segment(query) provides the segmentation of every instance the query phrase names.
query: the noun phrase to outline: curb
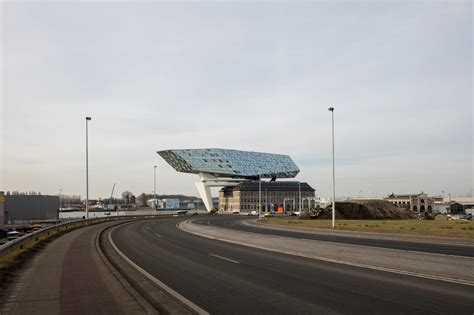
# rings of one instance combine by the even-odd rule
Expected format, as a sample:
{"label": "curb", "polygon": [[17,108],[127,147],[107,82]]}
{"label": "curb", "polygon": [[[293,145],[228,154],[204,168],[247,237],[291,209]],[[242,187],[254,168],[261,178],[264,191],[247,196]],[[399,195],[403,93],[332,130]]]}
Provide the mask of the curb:
{"label": "curb", "polygon": [[113,265],[117,268],[120,275],[124,277],[138,294],[144,298],[153,308],[164,314],[210,314],[153,276],[136,264],[123,253],[118,248],[111,238],[112,231],[119,226],[117,224],[107,231],[107,235],[102,236],[102,242],[107,241],[116,257],[115,259],[109,259]]}
{"label": "curb", "polygon": [[125,290],[131,294],[136,301],[140,304],[147,314],[159,314],[159,312],[136,290],[133,287],[122,275],[109,259],[106,254],[101,241],[104,233],[108,230],[119,225],[129,222],[117,222],[117,223],[103,228],[96,236],[95,241],[95,246],[98,253],[103,262],[108,268],[115,277],[121,284],[125,289]]}

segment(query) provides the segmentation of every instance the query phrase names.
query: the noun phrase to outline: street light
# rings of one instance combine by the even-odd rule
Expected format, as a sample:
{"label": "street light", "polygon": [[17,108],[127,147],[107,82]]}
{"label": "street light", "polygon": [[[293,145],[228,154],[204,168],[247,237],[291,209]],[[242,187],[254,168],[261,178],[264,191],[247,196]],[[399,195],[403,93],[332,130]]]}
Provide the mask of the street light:
{"label": "street light", "polygon": [[259,219],[261,219],[261,174],[259,170],[259,210],[258,208]]}
{"label": "street light", "polygon": [[86,219],[90,218],[89,217],[89,210],[88,212],[89,206],[89,195],[88,176],[88,121],[92,120],[91,119],[91,117],[86,117]]}
{"label": "street light", "polygon": [[301,182],[298,182],[299,192],[299,216],[302,216],[302,212],[300,211],[302,211],[301,196]]}
{"label": "street light", "polygon": [[267,188],[265,188],[265,212],[268,212],[268,202],[267,204],[268,199]]}
{"label": "street light", "polygon": [[155,164],[154,169],[154,194],[155,200],[154,204],[155,208],[155,213],[156,215],[157,207],[157,200],[156,183],[156,170],[157,166]]}
{"label": "street light", "polygon": [[332,227],[334,230],[335,226],[335,160],[334,155],[335,157],[334,150],[334,109],[333,107],[329,107],[328,109],[331,113],[332,117],[332,175],[333,179],[332,190]]}

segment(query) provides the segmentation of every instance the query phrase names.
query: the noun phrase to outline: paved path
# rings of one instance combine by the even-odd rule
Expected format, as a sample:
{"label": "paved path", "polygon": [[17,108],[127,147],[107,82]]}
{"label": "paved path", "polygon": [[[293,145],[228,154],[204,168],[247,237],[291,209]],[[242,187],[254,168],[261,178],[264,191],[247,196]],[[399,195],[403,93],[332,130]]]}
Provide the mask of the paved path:
{"label": "paved path", "polygon": [[62,236],[49,243],[44,249],[37,254],[22,273],[10,290],[7,300],[0,308],[0,314],[119,314],[146,313],[141,305],[128,293],[103,262],[96,249],[95,239],[97,234],[104,224],[100,224],[78,229]]}

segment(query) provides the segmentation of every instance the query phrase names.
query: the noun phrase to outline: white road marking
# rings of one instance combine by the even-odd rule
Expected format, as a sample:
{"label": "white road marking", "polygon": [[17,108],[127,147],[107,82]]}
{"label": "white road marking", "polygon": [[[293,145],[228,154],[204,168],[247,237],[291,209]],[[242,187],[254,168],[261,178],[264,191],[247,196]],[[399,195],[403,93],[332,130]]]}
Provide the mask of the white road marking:
{"label": "white road marking", "polygon": [[[376,270],[398,274],[441,281],[474,286],[474,281],[428,274],[417,273],[419,272],[406,271],[384,267],[380,267],[359,263],[323,257],[321,256],[311,256],[293,252],[292,251],[278,250],[257,245],[250,244],[233,240],[210,236],[196,231],[190,231],[185,228],[181,227],[181,223],[188,223],[186,222],[181,222],[177,227],[178,229],[184,232],[192,234],[211,239],[249,247],[291,255],[296,256],[319,260],[340,264],[353,266],[363,268]],[[394,251],[403,251],[405,250],[390,249]],[[442,255],[444,254],[429,253],[435,255]],[[354,245],[356,246],[367,247],[363,245]],[[446,256],[453,256],[451,255],[443,255]]]}
{"label": "white road marking", "polygon": [[111,237],[111,233],[108,234],[108,239],[114,250],[127,262],[139,272],[153,282],[159,286],[169,294],[190,308],[196,313],[199,314],[208,315],[209,313],[192,302],[172,289],[162,282],[147,272],[136,264],[118,249]]}
{"label": "white road marking", "polygon": [[163,237],[159,234],[156,234],[154,235],[160,238],[161,238]]}
{"label": "white road marking", "polygon": [[240,264],[240,262],[228,258],[213,254],[209,253],[209,256],[211,256],[224,260],[228,261],[233,263]]}

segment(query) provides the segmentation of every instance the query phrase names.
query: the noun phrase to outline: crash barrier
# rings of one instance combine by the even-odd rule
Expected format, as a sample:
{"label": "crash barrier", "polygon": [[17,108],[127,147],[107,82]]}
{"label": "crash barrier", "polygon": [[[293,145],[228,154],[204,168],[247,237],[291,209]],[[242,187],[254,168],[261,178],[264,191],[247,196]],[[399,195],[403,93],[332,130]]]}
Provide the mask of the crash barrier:
{"label": "crash barrier", "polygon": [[29,242],[36,242],[50,237],[56,234],[65,232],[69,230],[103,222],[108,222],[118,220],[125,220],[142,219],[159,217],[163,217],[163,215],[143,215],[139,216],[130,216],[84,219],[64,222],[59,224],[43,228],[8,242],[0,246],[0,258],[17,251],[22,251]]}

